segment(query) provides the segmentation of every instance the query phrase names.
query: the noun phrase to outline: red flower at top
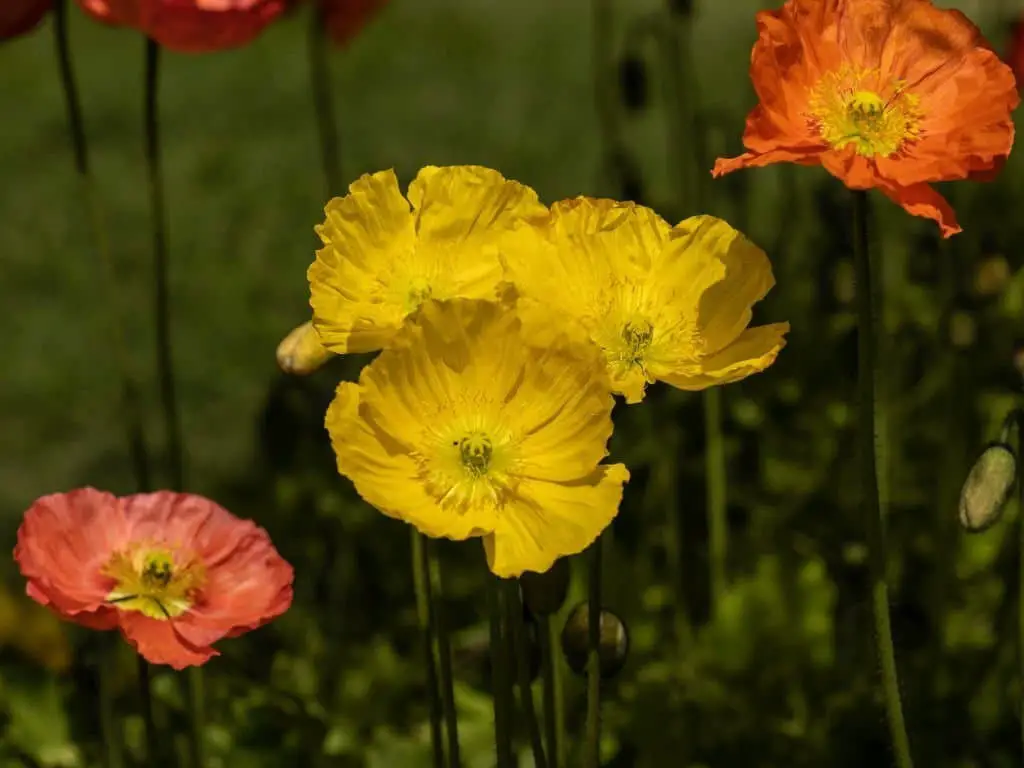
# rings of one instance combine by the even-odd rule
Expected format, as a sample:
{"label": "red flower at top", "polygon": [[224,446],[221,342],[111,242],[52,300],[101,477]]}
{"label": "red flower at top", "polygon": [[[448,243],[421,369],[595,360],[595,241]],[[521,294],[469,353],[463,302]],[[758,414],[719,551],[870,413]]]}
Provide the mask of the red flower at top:
{"label": "red flower at top", "polygon": [[288,0],[77,0],[85,11],[100,21],[110,24],[135,28],[168,49],[184,52],[209,52],[240,46],[252,40],[288,6]]}
{"label": "red flower at top", "polygon": [[51,0],[0,0],[0,40],[16,37],[34,28],[51,8]]}
{"label": "red flower at top", "polygon": [[1015,129],[1010,114],[1020,102],[1013,74],[982,38],[978,29],[959,11],[937,9],[930,0],[788,0],[780,10],[757,13],[759,37],[753,49],[750,72],[760,102],[748,116],[742,142],[749,151],[739,157],[715,162],[715,177],[743,167],[776,163],[819,164],[852,189],[878,188],[909,212],[938,222],[945,237],[960,231],[953,209],[931,186],[930,182],[990,176],[1002,166],[1012,147]]}
{"label": "red flower at top", "polygon": [[317,0],[320,2],[325,23],[329,34],[334,43],[341,45],[346,43],[359,32],[372,17],[377,12],[386,4],[388,0]]}
{"label": "red flower at top", "polygon": [[278,555],[265,531],[250,521],[241,521],[213,502],[199,496],[162,491],[119,498],[91,487],[39,498],[25,514],[13,555],[28,581],[27,594],[62,617],[94,629],[118,629],[146,660],[179,668],[202,664],[219,653],[210,646],[216,641],[250,631],[286,612],[292,601],[293,568]]}

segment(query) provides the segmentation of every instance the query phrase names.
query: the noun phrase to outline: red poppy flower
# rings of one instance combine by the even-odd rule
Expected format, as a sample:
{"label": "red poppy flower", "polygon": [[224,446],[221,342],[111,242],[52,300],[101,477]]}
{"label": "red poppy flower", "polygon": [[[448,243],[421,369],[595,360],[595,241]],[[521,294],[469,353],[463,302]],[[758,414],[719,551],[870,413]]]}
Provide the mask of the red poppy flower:
{"label": "red poppy flower", "polygon": [[750,73],[760,102],[748,117],[742,142],[749,151],[737,158],[717,160],[713,173],[716,177],[740,168],[782,162],[820,165],[853,189],[878,188],[909,212],[938,222],[945,237],[960,231],[953,210],[929,183],[970,177],[989,178],[1000,169],[1013,145],[1014,128],[1010,113],[1020,103],[1013,74],[982,38],[978,29],[959,11],[938,9],[928,0],[788,0],[780,10],[757,13],[759,38],[753,49]]}
{"label": "red poppy flower", "polygon": [[168,49],[184,52],[209,52],[240,46],[253,39],[288,6],[288,0],[77,0],[85,11],[100,21],[113,25],[133,27]]}
{"label": "red poppy flower", "polygon": [[359,32],[372,17],[379,10],[386,4],[387,0],[320,0],[324,20],[330,37],[336,44],[341,45],[346,43]]}
{"label": "red poppy flower", "polygon": [[162,491],[119,498],[91,487],[39,498],[24,515],[14,556],[28,582],[27,594],[62,617],[94,629],[118,629],[146,660],[179,668],[202,664],[219,653],[210,645],[225,637],[234,637],[260,626],[287,611],[292,599],[293,568],[277,554],[266,532],[250,521],[241,521],[213,502],[199,496]]}
{"label": "red poppy flower", "polygon": [[51,8],[51,0],[0,0],[0,40],[16,37],[34,28]]}

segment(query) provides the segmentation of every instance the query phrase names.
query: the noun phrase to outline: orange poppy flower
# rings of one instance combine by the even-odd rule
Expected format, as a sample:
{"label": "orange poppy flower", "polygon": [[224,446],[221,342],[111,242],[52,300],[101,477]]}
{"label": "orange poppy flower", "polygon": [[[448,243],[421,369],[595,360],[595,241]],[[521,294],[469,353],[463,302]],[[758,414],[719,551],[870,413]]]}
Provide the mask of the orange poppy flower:
{"label": "orange poppy flower", "polygon": [[930,186],[931,182],[995,175],[1010,152],[1015,132],[1010,112],[1020,103],[1013,74],[982,38],[978,29],[959,11],[937,9],[929,0],[788,0],[780,10],[757,13],[759,37],[752,54],[750,73],[760,102],[748,116],[743,141],[748,151],[737,158],[717,160],[712,174],[716,177],[740,168],[784,162],[821,165],[852,189],[878,188],[910,213],[937,221],[945,237],[961,231],[951,206]]}
{"label": "orange poppy flower", "polygon": [[0,40],[16,37],[34,28],[51,8],[51,0],[0,0]]}
{"label": "orange poppy flower", "polygon": [[202,664],[219,653],[210,645],[225,637],[234,637],[256,628],[287,611],[292,599],[293,568],[278,555],[265,531],[250,521],[240,520],[216,504],[199,496],[162,491],[119,498],[90,487],[40,498],[29,508],[19,529],[14,556],[28,582],[27,595],[64,618],[100,631],[117,628],[146,660],[179,668]]}
{"label": "orange poppy flower", "polygon": [[85,11],[98,20],[111,25],[133,27],[168,49],[184,52],[209,52],[240,46],[252,40],[289,5],[287,0],[77,0]]}
{"label": "orange poppy flower", "polygon": [[372,17],[377,12],[386,4],[388,0],[320,0],[324,19],[328,32],[333,42],[339,45],[344,45],[361,30]]}

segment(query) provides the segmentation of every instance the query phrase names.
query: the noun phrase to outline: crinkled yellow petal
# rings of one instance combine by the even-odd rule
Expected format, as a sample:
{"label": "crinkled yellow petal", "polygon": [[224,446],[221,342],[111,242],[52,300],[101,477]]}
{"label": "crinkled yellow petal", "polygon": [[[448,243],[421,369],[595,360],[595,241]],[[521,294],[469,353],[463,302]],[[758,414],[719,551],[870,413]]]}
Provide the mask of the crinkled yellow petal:
{"label": "crinkled yellow petal", "polygon": [[655,262],[652,274],[660,281],[662,302],[695,307],[700,350],[704,354],[712,354],[726,347],[749,325],[752,315],[752,305],[764,297],[774,284],[770,261],[764,252],[726,222],[711,216],[698,216],[685,220],[673,229],[669,245]]}
{"label": "crinkled yellow petal", "polygon": [[348,196],[332,199],[325,208],[326,221],[315,229],[324,244],[308,271],[314,324],[325,348],[337,353],[372,351],[384,347],[399,327],[407,311],[386,293],[392,275],[414,256],[415,248],[414,220],[408,203],[401,194],[394,171],[389,170],[362,177],[350,185]]}
{"label": "crinkled yellow petal", "polygon": [[317,370],[331,357],[331,353],[323,346],[311,322],[306,322],[292,330],[280,343],[276,351],[276,357],[279,367],[286,373],[301,375],[307,375]]}
{"label": "crinkled yellow petal", "polygon": [[482,507],[472,508],[461,514],[451,510],[442,510],[435,498],[428,493],[419,478],[419,467],[405,446],[396,440],[377,422],[376,413],[361,403],[359,385],[343,381],[339,386],[327,413],[326,424],[336,456],[339,472],[350,478],[362,498],[388,516],[408,522],[427,535],[461,540],[493,531],[496,521],[492,510]]}
{"label": "crinkled yellow petal", "polygon": [[515,501],[503,509],[493,533],[485,537],[484,544],[489,566],[493,573],[502,578],[518,577],[525,571],[546,572],[557,558],[578,553],[586,549],[609,524],[618,512],[624,482],[628,482],[629,472],[623,464],[599,466],[587,476],[573,483],[564,483],[533,480],[520,484]]}
{"label": "crinkled yellow petal", "polygon": [[716,353],[701,359],[699,363],[684,365],[674,370],[657,370],[657,377],[678,388],[686,390],[700,390],[713,386],[734,382],[765,369],[774,362],[779,352],[785,345],[785,335],[790,329],[789,323],[779,323],[745,329],[733,343]]}

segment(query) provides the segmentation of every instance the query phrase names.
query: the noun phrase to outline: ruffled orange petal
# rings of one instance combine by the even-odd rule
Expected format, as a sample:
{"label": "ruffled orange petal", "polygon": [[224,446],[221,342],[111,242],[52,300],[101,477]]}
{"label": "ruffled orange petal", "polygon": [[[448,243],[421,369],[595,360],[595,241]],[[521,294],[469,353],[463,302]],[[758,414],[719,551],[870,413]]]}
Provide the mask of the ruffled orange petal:
{"label": "ruffled orange petal", "polygon": [[178,670],[191,666],[201,665],[220,653],[211,647],[194,646],[176,631],[173,621],[150,618],[137,611],[122,611],[119,615],[119,623],[122,634],[141,656],[151,663],[168,665]]}
{"label": "ruffled orange petal", "polygon": [[952,208],[946,200],[928,184],[921,183],[904,187],[888,183],[880,188],[884,194],[911,214],[933,220],[939,225],[943,237],[947,238],[962,231]]}

